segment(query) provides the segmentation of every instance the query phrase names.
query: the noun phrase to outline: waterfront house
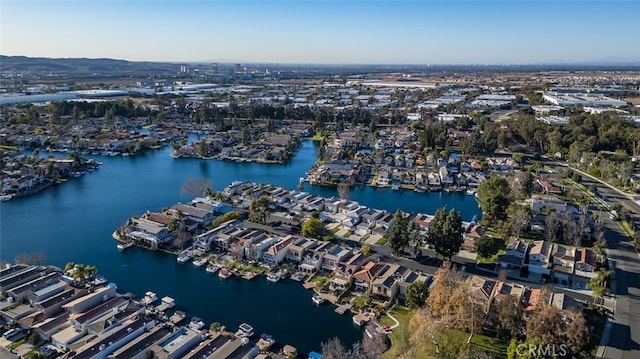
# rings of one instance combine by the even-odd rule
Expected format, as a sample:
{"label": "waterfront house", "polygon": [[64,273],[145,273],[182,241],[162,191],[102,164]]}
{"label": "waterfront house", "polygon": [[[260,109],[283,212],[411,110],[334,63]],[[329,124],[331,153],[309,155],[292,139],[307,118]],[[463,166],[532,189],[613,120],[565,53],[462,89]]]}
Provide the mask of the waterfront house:
{"label": "waterfront house", "polygon": [[65,282],[61,281],[62,273],[58,272],[41,272],[42,275],[22,284],[13,287],[6,291],[7,296],[11,297],[14,301],[18,303],[22,302],[26,299],[31,301],[31,302],[44,299],[62,290],[66,286]]}
{"label": "waterfront house", "polygon": [[551,255],[552,244],[549,242],[543,240],[533,241],[533,245],[529,252],[529,259],[528,268],[529,272],[537,274],[550,274],[549,263]]}
{"label": "waterfront house", "polygon": [[406,268],[402,268],[400,265],[394,264],[387,264],[385,270],[378,274],[378,276],[372,281],[371,290],[372,295],[387,301],[394,300],[400,289],[400,282],[406,271]]}
{"label": "waterfront house", "polygon": [[157,246],[160,244],[171,241],[172,237],[167,227],[163,224],[142,218],[131,218],[127,223],[125,232],[127,236],[144,243]]}
{"label": "waterfront house", "polygon": [[317,242],[317,245],[313,248],[308,248],[304,255],[302,259],[302,263],[298,267],[299,270],[307,274],[311,274],[321,269],[325,254],[325,250],[329,248],[330,244],[329,242]]}
{"label": "waterfront house", "polygon": [[183,216],[192,221],[197,223],[201,228],[208,228],[212,221],[214,217],[213,212],[203,209],[199,208],[193,204],[189,205],[182,204],[178,204],[170,207],[175,210],[180,212]]}
{"label": "waterfront house", "polygon": [[350,249],[344,248],[334,244],[330,247],[325,249],[325,253],[323,258],[323,262],[321,268],[324,270],[331,271],[335,270],[340,263],[344,263],[353,253]]}
{"label": "waterfront house", "polygon": [[199,332],[186,327],[182,326],[162,339],[156,344],[152,345],[149,350],[153,353],[155,357],[163,359],[175,359],[183,357],[184,355],[202,341],[203,337]]}
{"label": "waterfront house", "polygon": [[112,359],[147,359],[147,349],[164,337],[171,333],[170,329],[161,325],[157,325],[143,333],[109,355],[107,358]]}
{"label": "waterfront house", "polygon": [[294,241],[289,245],[286,256],[286,260],[291,263],[295,263],[298,264],[302,263],[303,258],[307,251],[314,248],[318,245],[318,241],[314,239],[306,238],[302,237],[302,238],[293,237]]}
{"label": "waterfront house", "polygon": [[355,273],[353,277],[354,281],[354,289],[357,291],[368,292],[371,286],[372,281],[377,277],[379,273],[386,269],[386,264],[369,261],[363,266],[361,270]]}
{"label": "waterfront house", "polygon": [[80,359],[103,359],[115,351],[143,333],[154,327],[157,323],[152,319],[143,317],[134,317],[115,326],[107,332],[99,336],[95,339],[76,349],[73,358]]}
{"label": "waterfront house", "polygon": [[264,252],[272,245],[278,241],[278,238],[273,236],[262,230],[253,230],[241,238],[246,240],[244,245],[245,251],[245,257],[250,260],[260,261]]}
{"label": "waterfront house", "polygon": [[44,314],[47,318],[61,311],[64,305],[85,295],[89,292],[87,289],[77,289],[67,286],[65,290],[44,300],[36,302],[32,305],[35,309]]}
{"label": "waterfront house", "polygon": [[272,266],[277,265],[282,262],[287,254],[289,246],[294,242],[295,237],[288,235],[279,239],[276,243],[271,245],[262,255],[261,261],[266,264]]}

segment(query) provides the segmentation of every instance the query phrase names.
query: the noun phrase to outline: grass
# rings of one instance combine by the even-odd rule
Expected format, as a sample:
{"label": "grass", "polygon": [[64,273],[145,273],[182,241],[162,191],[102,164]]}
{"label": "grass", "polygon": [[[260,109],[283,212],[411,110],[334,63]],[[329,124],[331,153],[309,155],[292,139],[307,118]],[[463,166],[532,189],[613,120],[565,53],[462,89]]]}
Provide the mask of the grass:
{"label": "grass", "polygon": [[[389,334],[392,344],[391,348],[384,354],[383,358],[391,359],[400,357],[402,349],[400,343],[406,343],[410,346],[409,341],[411,334],[409,330],[409,323],[413,314],[413,312],[407,308],[397,306],[389,313],[400,323],[398,327],[393,329],[393,331]],[[392,319],[385,315],[383,315],[380,320],[381,324],[388,326],[392,326],[396,323]],[[428,358],[428,356],[419,356],[423,358]]]}
{"label": "grass", "polygon": [[384,237],[382,237],[378,240],[376,241],[376,245],[384,245],[388,242],[388,238],[383,236]]}
{"label": "grass", "polygon": [[370,302],[369,298],[368,298],[364,296],[360,296],[358,297],[354,297],[352,304],[353,305],[354,309],[358,309],[363,308],[369,306]]}
{"label": "grass", "polygon": [[479,255],[477,257],[477,263],[482,264],[490,264],[497,263],[499,255],[500,256],[506,254],[506,251],[503,249],[499,249],[497,253],[487,258],[483,257]]}
{"label": "grass", "polygon": [[0,149],[2,149],[12,151],[16,151],[19,149],[15,146],[10,146],[4,145],[0,145]]}
{"label": "grass", "polygon": [[341,229],[339,228],[341,227],[337,226],[334,228],[330,229],[330,233],[331,231],[334,235],[335,234]]}
{"label": "grass", "polygon": [[471,340],[471,344],[475,346],[484,352],[492,354],[496,357],[503,358],[507,357],[507,352],[508,344],[501,340],[487,335],[481,334],[474,334]]}
{"label": "grass", "polygon": [[370,234],[365,234],[365,235],[361,237],[360,242],[363,243],[370,238]]}
{"label": "grass", "polygon": [[8,345],[7,346],[6,348],[10,350],[18,348],[20,346],[26,342],[27,338],[25,335],[24,337],[19,340]]}
{"label": "grass", "polygon": [[353,233],[350,229],[344,236],[344,238],[349,238]]}
{"label": "grass", "polygon": [[630,224],[626,221],[622,220],[621,219],[618,223],[628,237],[633,237],[634,233],[633,229],[632,229]]}
{"label": "grass", "polygon": [[317,132],[309,139],[316,141],[320,141],[324,139],[326,137],[321,133],[323,132]]}

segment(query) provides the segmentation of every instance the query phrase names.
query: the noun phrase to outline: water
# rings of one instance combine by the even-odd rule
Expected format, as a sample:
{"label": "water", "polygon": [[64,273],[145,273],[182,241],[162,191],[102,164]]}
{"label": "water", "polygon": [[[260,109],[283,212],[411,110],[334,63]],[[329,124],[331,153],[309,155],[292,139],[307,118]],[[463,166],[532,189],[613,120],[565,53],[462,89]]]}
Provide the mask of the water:
{"label": "water", "polygon": [[[123,253],[116,250],[111,234],[117,226],[133,215],[140,215],[147,210],[158,211],[179,201],[185,202],[191,199],[180,194],[181,184],[190,177],[206,177],[212,181],[214,191],[221,190],[235,180],[263,182],[294,189],[298,181],[315,161],[318,152],[312,141],[305,141],[301,149],[291,162],[281,165],[271,165],[188,159],[171,159],[169,147],[140,156],[126,157],[96,157],[105,164],[97,171],[48,189],[34,196],[0,203],[0,259],[11,262],[18,254],[40,252],[45,255],[45,262],[62,267],[70,261],[95,265],[101,274],[117,284],[121,292],[131,292],[141,297],[147,290],[173,297],[189,316],[199,316],[209,323],[216,321],[233,329],[243,321],[253,325],[257,333],[268,332],[280,343],[293,344],[303,354],[319,349],[319,343],[337,335],[349,345],[362,337],[361,329],[353,327],[350,316],[338,316],[329,305],[317,307],[311,303],[311,294],[298,283],[287,280],[273,284],[260,277],[252,281],[232,280],[225,283],[190,264],[177,264],[174,256],[134,248]],[[419,193],[354,187],[349,197],[364,205],[394,211],[398,208],[408,211],[431,213],[443,205],[460,210],[464,219],[468,220],[480,212],[473,197],[462,194]],[[324,196],[337,196],[336,188],[316,187],[305,184],[305,191]]]}

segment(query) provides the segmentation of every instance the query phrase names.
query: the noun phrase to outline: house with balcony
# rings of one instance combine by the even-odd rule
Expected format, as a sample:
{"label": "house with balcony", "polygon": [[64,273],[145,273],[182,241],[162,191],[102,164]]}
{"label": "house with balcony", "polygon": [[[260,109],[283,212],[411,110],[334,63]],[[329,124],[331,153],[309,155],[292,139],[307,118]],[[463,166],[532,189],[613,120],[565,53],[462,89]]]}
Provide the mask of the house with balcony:
{"label": "house with balcony", "polygon": [[331,245],[331,243],[327,242],[317,242],[317,245],[313,248],[309,248],[305,253],[303,257],[300,265],[298,265],[298,270],[307,274],[312,274],[321,269],[324,259],[324,257]]}
{"label": "house with balcony", "polygon": [[286,260],[291,263],[295,263],[298,264],[302,263],[303,258],[307,251],[314,248],[318,245],[318,241],[314,239],[306,238],[294,237],[292,243],[289,245],[286,256]]}
{"label": "house with balcony", "polygon": [[576,255],[574,247],[564,245],[556,244],[552,251],[553,277],[558,280],[561,284],[565,285],[572,280],[572,277],[574,270],[575,259]]}
{"label": "house with balcony", "polygon": [[288,235],[282,238],[274,237],[279,240],[274,244],[273,244],[262,254],[261,261],[266,264],[272,266],[277,265],[283,261],[287,255],[288,249],[294,241],[295,237]]}
{"label": "house with balcony", "polygon": [[369,292],[371,286],[374,279],[376,279],[381,272],[386,269],[387,265],[388,264],[371,261],[369,261],[358,271],[353,275],[353,282],[355,291],[364,292]]}
{"label": "house with balcony", "polygon": [[510,239],[506,247],[506,253],[498,257],[498,261],[501,267],[506,269],[510,269],[519,270],[523,267],[529,248],[529,242],[518,239]]}

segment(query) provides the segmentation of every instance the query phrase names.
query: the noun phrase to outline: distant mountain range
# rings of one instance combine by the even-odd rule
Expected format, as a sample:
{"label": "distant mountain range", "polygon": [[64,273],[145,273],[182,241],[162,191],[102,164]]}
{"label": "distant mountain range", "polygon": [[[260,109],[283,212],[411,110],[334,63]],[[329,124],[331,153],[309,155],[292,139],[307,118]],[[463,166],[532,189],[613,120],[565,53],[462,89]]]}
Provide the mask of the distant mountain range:
{"label": "distant mountain range", "polygon": [[133,72],[137,73],[144,72],[160,72],[165,71],[178,72],[180,65],[178,64],[155,62],[133,62],[129,61],[103,58],[99,59],[79,58],[40,58],[20,56],[10,56],[0,55],[0,71],[7,71],[29,72],[78,73],[108,73],[113,72],[124,73]]}
{"label": "distant mountain range", "polygon": [[[187,62],[181,63],[159,62],[140,62],[103,58],[98,59],[82,58],[49,58],[18,56],[10,56],[0,55],[0,71],[47,73],[110,74],[124,74],[163,73],[177,73],[182,65],[196,66],[206,62]],[[302,66],[308,69],[313,67],[322,68],[370,68],[378,71],[382,69],[393,70],[428,69],[436,71],[450,68],[460,70],[476,70],[480,68],[485,70],[504,71],[529,71],[552,70],[576,70],[607,69],[611,68],[636,70],[640,70],[640,60],[636,59],[610,57],[602,59],[577,63],[573,62],[558,61],[546,63],[519,65],[448,65],[444,64],[432,65],[417,64],[413,65],[383,65],[379,64],[373,65],[362,64],[357,65],[298,64],[268,64],[282,68],[294,68]],[[258,65],[249,61],[243,64]]]}

